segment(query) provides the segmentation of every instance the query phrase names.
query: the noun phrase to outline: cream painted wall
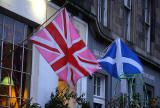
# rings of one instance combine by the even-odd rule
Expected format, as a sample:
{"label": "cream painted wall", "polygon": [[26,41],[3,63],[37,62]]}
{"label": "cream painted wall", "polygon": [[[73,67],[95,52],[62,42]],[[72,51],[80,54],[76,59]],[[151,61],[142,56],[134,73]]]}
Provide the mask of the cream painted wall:
{"label": "cream painted wall", "polygon": [[46,19],[46,0],[0,0],[0,6],[1,6],[15,13],[33,21],[37,23],[42,24]]}

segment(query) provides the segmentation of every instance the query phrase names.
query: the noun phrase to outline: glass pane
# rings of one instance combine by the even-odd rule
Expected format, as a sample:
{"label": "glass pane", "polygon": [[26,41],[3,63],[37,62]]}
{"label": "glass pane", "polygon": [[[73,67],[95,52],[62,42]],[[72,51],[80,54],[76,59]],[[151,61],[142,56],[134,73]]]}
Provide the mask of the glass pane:
{"label": "glass pane", "polygon": [[24,59],[23,64],[23,71],[26,72],[30,73],[31,72],[32,60],[32,51],[28,49],[24,49],[24,57],[23,61]]}
{"label": "glass pane", "polygon": [[10,96],[15,97],[20,97],[20,93],[21,89],[20,90],[21,82],[21,72],[14,71],[12,77],[13,75],[14,87],[12,89],[12,95]]}
{"label": "glass pane", "polygon": [[29,98],[30,91],[29,93],[30,87],[30,75],[29,75],[25,73],[24,72],[23,76],[22,80],[23,78],[22,83],[22,91],[21,98],[26,98],[24,99],[28,98]]}
{"label": "glass pane", "polygon": [[3,62],[2,60],[3,64],[3,67],[11,68],[12,66],[12,56],[13,44],[6,42],[4,42],[3,49]]}
{"label": "glass pane", "polygon": [[1,73],[1,77],[0,88],[0,94],[3,95],[9,96],[9,92],[10,86],[8,85],[12,84],[12,83],[10,75],[11,75],[11,70],[3,69],[0,68]]}
{"label": "glass pane", "polygon": [[100,96],[100,87],[97,87],[97,96]]}
{"label": "glass pane", "polygon": [[[1,51],[2,45],[2,41],[0,39],[0,59],[1,61]],[[1,66],[1,62],[0,61],[0,66]]]}
{"label": "glass pane", "polygon": [[31,49],[32,49],[32,43],[28,40],[27,39],[24,43],[24,47]]}
{"label": "glass pane", "polygon": [[21,104],[22,102],[21,107],[22,108],[29,108],[29,99],[22,99]]}
{"label": "glass pane", "polygon": [[20,22],[16,21],[15,22],[15,33],[14,40],[14,44],[16,44],[16,45],[24,40],[24,24]]}
{"label": "glass pane", "polygon": [[20,108],[18,107],[19,105],[20,99],[18,98],[11,98],[10,103],[10,108]]}
{"label": "glass pane", "polygon": [[14,32],[13,34],[14,24],[14,20],[8,17],[5,17],[4,31],[4,40],[5,40],[11,43],[13,42],[13,38]]}
{"label": "glass pane", "polygon": [[[33,30],[31,27],[27,27],[27,25],[25,28],[26,32],[25,37],[26,38],[30,35]],[[32,49],[32,43],[28,40],[27,39],[24,43],[24,46],[27,48]],[[27,29],[28,30],[26,30],[26,29]]]}
{"label": "glass pane", "polygon": [[94,95],[96,95],[96,77],[94,77]]}
{"label": "glass pane", "polygon": [[100,78],[97,78],[97,95],[100,96]]}
{"label": "glass pane", "polygon": [[2,39],[3,29],[3,17],[4,17],[1,13],[0,16],[0,41]]}
{"label": "glass pane", "polygon": [[22,67],[22,58],[23,48],[18,46],[15,46],[16,50],[15,48],[14,54],[13,67],[14,71],[15,70],[21,71]]}
{"label": "glass pane", "polygon": [[9,98],[5,96],[0,96],[0,108],[8,108],[9,106],[8,107],[9,103]]}

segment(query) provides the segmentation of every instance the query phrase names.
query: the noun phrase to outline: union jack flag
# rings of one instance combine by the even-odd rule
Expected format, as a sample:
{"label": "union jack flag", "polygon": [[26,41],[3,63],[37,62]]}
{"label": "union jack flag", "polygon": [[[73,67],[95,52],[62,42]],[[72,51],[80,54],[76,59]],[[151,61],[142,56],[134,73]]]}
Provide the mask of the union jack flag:
{"label": "union jack flag", "polygon": [[97,70],[101,68],[100,67],[97,61],[81,39],[75,28],[72,23],[65,8],[63,8],[51,22],[44,28],[40,30],[31,37],[31,41],[39,51],[40,53],[51,66],[55,73],[63,80],[73,87],[77,84],[76,83],[81,77],[86,76],[91,74]]}

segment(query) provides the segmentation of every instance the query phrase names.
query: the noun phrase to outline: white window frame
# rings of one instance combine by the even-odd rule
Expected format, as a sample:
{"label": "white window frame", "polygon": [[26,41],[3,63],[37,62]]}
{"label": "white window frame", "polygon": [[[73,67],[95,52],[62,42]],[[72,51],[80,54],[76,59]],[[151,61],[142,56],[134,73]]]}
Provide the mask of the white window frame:
{"label": "white window frame", "polygon": [[131,0],[124,0],[124,6],[129,9],[131,9]]}
{"label": "white window frame", "polygon": [[[94,97],[93,100],[94,103],[102,104],[102,108],[105,108],[105,76],[101,74],[96,73],[94,76],[94,79],[96,77],[100,78],[100,96],[94,94],[93,97]],[[96,89],[97,89],[97,88],[96,87]]]}
{"label": "white window frame", "polygon": [[[96,78],[100,78],[100,96],[97,95],[97,90],[95,95],[94,93],[94,96],[98,97],[105,98],[105,76],[97,73],[94,75],[94,79],[96,76]],[[96,83],[97,84],[97,80]],[[95,86],[97,87],[97,85]]]}

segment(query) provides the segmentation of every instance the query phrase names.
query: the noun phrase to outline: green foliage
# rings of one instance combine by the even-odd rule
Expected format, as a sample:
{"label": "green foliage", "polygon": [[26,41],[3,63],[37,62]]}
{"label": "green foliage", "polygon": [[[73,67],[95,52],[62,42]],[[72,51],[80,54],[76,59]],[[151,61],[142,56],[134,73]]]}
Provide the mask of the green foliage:
{"label": "green foliage", "polygon": [[56,93],[55,94],[51,93],[50,99],[48,103],[46,103],[45,108],[69,108],[69,104],[68,103],[70,99],[74,99],[76,102],[78,104],[82,106],[82,108],[90,108],[90,106],[88,102],[83,98],[84,96],[84,94],[80,96],[76,96],[78,95],[76,93],[72,91],[73,92],[67,92],[70,90],[66,89],[68,90],[60,90],[56,89]]}

